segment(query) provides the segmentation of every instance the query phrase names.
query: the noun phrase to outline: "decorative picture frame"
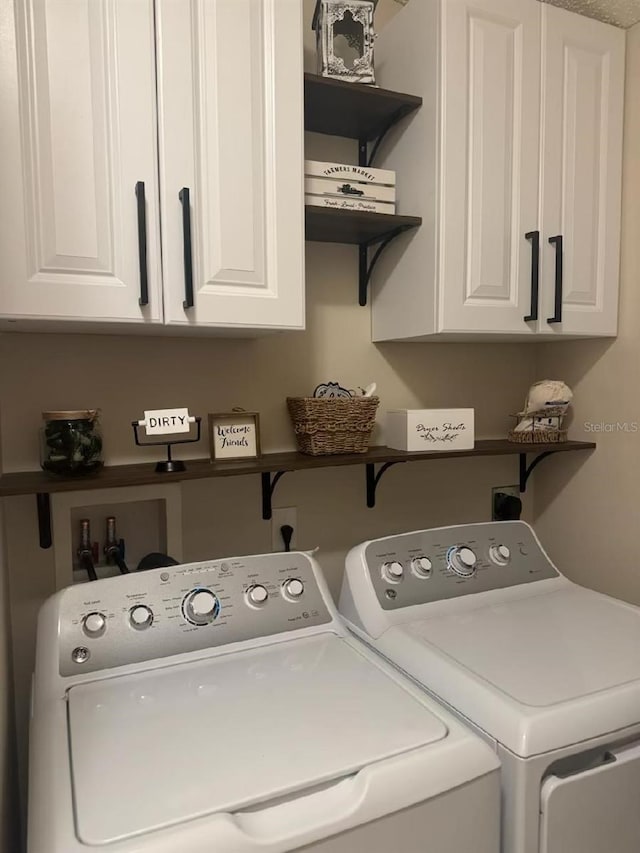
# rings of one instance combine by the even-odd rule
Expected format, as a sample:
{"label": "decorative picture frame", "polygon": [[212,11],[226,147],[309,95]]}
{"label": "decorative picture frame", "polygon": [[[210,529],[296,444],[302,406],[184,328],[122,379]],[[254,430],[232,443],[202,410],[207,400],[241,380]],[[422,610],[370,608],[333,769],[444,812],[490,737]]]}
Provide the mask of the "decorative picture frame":
{"label": "decorative picture frame", "polygon": [[232,412],[220,413],[209,413],[208,418],[209,447],[211,461],[223,461],[247,458],[257,458],[261,455],[259,417],[259,413],[237,410]]}

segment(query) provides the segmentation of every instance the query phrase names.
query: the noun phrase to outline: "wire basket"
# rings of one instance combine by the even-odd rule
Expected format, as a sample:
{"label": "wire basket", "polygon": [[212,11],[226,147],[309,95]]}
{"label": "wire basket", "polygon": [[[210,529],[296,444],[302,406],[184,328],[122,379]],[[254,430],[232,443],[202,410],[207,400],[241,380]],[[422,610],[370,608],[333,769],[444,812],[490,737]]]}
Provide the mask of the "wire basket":
{"label": "wire basket", "polygon": [[516,418],[517,425],[528,422],[526,428],[518,430],[512,428],[508,434],[508,441],[524,444],[555,443],[567,442],[568,432],[563,426],[568,405],[559,406],[549,406],[544,409],[527,413],[521,412],[511,416]]}
{"label": "wire basket", "polygon": [[298,448],[301,453],[315,456],[366,452],[375,422],[375,414],[380,401],[377,397],[329,398],[301,397],[289,397],[286,402],[294,430]]}

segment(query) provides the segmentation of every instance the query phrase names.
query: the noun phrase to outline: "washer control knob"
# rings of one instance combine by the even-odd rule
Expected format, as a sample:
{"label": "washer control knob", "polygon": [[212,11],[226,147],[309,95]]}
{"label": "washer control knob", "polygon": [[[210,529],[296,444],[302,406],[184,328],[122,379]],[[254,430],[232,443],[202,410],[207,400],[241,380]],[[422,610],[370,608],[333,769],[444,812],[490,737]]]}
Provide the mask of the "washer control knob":
{"label": "washer control knob", "polygon": [[461,577],[470,577],[475,573],[476,565],[476,555],[471,549],[465,546],[458,546],[450,549],[448,556],[448,563],[450,568],[453,572]]}
{"label": "washer control knob", "polygon": [[257,606],[264,604],[268,598],[268,591],[262,584],[255,584],[247,589],[247,597],[250,603]]}
{"label": "washer control knob", "polygon": [[432,571],[432,564],[430,558],[421,555],[420,557],[416,557],[411,560],[411,567],[413,574],[422,579],[431,577]]}
{"label": "washer control knob", "polygon": [[509,547],[503,544],[498,545],[492,545],[489,550],[489,554],[492,561],[499,565],[506,565],[509,563],[511,554]]}
{"label": "washer control knob", "polygon": [[384,563],[382,567],[382,578],[393,583],[397,583],[402,580],[404,573],[403,565],[398,561],[390,561]]}
{"label": "washer control knob", "polygon": [[82,622],[83,631],[88,636],[94,638],[102,636],[106,629],[106,617],[101,612],[92,612],[85,616]]}
{"label": "washer control knob", "polygon": [[137,630],[143,630],[149,627],[153,621],[153,612],[147,605],[136,605],[131,608],[129,616],[131,626]]}
{"label": "washer control knob", "polygon": [[215,620],[219,614],[220,610],[220,604],[218,599],[214,593],[207,589],[193,589],[185,598],[183,604],[183,612],[188,621],[197,625],[205,625],[209,624]]}
{"label": "washer control knob", "polygon": [[299,578],[292,578],[284,581],[283,588],[286,595],[287,596],[292,599],[297,599],[301,597],[304,591],[304,584]]}

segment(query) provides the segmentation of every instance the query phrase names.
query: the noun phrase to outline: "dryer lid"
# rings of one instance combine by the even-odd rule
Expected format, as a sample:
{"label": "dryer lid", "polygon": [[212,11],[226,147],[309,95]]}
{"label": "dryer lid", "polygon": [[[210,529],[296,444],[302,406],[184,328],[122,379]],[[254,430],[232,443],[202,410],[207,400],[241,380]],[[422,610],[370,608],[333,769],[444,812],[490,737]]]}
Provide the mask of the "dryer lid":
{"label": "dryer lid", "polygon": [[366,765],[447,738],[446,725],[397,682],[340,637],[325,636],[285,642],[207,660],[82,684],[70,689],[68,719],[77,835],[85,844],[105,844],[212,813],[232,812],[356,772]]}
{"label": "dryer lid", "polygon": [[522,757],[538,754],[640,723],[640,609],[572,584],[553,591],[533,595],[530,590],[521,598],[457,610],[390,629],[378,644],[383,652],[407,672],[511,750]]}
{"label": "dryer lid", "polygon": [[498,604],[489,604],[463,612],[410,623],[408,630],[435,646],[468,670],[521,704],[542,708],[577,699],[640,679],[640,610],[611,598],[574,586],[539,595],[532,595]]}

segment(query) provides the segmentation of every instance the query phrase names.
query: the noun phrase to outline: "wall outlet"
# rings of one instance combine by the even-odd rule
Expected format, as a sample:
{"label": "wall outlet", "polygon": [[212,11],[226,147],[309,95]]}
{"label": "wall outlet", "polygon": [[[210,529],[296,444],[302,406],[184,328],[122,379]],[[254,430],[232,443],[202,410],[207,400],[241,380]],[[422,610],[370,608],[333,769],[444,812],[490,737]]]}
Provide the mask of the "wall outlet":
{"label": "wall outlet", "polygon": [[492,487],[491,492],[491,517],[492,521],[499,520],[496,515],[495,511],[496,499],[496,495],[499,493],[506,494],[521,499],[521,494],[518,485],[508,485],[506,486]]}
{"label": "wall outlet", "polygon": [[291,550],[295,550],[297,538],[297,507],[281,507],[272,509],[271,529],[272,547],[272,552],[280,552],[284,551],[284,543],[280,529],[284,525],[290,525],[294,530],[290,546]]}

